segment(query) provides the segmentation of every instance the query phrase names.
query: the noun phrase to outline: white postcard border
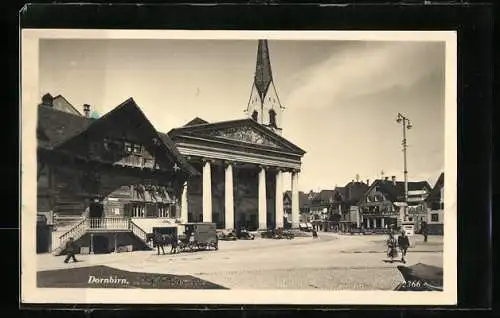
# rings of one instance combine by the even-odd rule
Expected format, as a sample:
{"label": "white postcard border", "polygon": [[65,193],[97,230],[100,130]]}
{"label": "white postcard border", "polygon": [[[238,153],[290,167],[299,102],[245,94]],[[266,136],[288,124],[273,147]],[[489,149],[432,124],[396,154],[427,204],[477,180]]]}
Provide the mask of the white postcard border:
{"label": "white postcard border", "polygon": [[[457,304],[457,42],[456,31],[254,31],[118,30],[32,29],[23,29],[21,33],[21,82],[20,108],[21,122],[20,128],[21,142],[21,196],[20,201],[21,247],[21,303],[43,303],[76,304],[96,303],[103,304],[222,304],[331,305],[451,305]],[[445,112],[445,210],[443,266],[444,272],[444,292],[351,291],[279,290],[220,290],[110,289],[36,288],[36,244],[35,240],[36,218],[36,127],[37,117],[36,106],[39,101],[39,39],[56,39],[242,39],[333,40],[394,41],[446,41]]]}

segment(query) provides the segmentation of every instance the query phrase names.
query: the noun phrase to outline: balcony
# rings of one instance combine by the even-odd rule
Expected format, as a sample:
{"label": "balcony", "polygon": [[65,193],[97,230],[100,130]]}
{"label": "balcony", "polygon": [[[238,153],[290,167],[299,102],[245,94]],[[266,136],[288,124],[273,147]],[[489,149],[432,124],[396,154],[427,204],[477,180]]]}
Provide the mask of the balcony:
{"label": "balcony", "polygon": [[119,165],[121,165],[130,167],[145,168],[153,169],[154,167],[154,159],[145,158],[141,156],[137,155],[129,155],[131,156],[124,157],[114,163],[114,164]]}

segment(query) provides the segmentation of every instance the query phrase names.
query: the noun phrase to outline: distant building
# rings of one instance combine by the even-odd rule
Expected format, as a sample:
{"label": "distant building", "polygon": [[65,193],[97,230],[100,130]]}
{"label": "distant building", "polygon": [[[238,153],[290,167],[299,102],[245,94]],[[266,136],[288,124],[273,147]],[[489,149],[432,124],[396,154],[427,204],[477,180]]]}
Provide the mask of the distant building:
{"label": "distant building", "polygon": [[[375,180],[370,186],[358,204],[361,215],[361,224],[365,229],[376,228],[385,228],[389,225],[398,223],[398,219],[400,216],[400,211],[405,203],[405,187],[404,182],[399,181],[393,176],[390,181],[389,178]],[[406,215],[404,221],[409,222],[414,222],[416,228],[416,232],[420,231],[421,223],[427,219],[427,213],[425,201],[431,190],[430,185],[425,181],[417,181],[419,182],[410,181],[408,184],[408,215]]]}
{"label": "distant building", "polygon": [[444,231],[444,173],[441,173],[429,195],[426,200],[427,208],[427,225],[428,233],[431,234],[443,235]]}
{"label": "distant building", "polygon": [[[303,192],[304,191],[299,191],[299,210],[300,216],[299,218],[301,223],[308,222],[310,221],[310,215],[311,203],[309,197],[310,195]],[[291,223],[292,217],[292,191],[286,191],[283,196],[283,200],[284,214],[285,220],[289,223]]]}
{"label": "distant building", "polygon": [[338,193],[341,200],[341,204],[336,206],[339,210],[340,214],[339,226],[341,231],[348,231],[352,227],[359,227],[360,218],[358,205],[363,196],[369,188],[369,180],[366,180],[366,183],[361,181],[356,181],[352,180],[343,187],[336,187],[335,190]]}

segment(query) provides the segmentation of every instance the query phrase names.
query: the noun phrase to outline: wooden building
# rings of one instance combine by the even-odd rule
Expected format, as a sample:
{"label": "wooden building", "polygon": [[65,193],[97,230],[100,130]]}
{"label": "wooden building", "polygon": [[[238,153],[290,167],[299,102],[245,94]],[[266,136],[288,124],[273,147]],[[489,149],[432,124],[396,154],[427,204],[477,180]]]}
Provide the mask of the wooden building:
{"label": "wooden building", "polygon": [[49,95],[45,95],[42,104],[38,106],[37,149],[38,177],[37,209],[39,213],[54,212],[60,235],[53,243],[52,249],[59,247],[70,237],[76,239],[80,245],[88,247],[90,252],[115,250],[119,245],[134,245],[138,248],[145,243],[145,232],[149,232],[153,226],[161,226],[162,221],[170,226],[175,226],[175,222],[170,222],[179,216],[179,201],[185,180],[198,173],[180,154],[168,136],[158,133],[133,100],[129,99],[102,117],[95,119],[62,109],[54,108]]}

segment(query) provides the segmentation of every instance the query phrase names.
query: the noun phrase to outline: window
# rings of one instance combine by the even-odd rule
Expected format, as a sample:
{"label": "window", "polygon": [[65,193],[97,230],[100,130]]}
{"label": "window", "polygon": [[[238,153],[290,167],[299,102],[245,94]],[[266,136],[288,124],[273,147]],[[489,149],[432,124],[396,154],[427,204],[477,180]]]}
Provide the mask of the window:
{"label": "window", "polygon": [[124,145],[125,153],[132,153],[132,144],[128,142],[125,142]]}
{"label": "window", "polygon": [[141,145],[135,144],[133,146],[133,153],[138,154],[140,154],[142,149]]}
{"label": "window", "polygon": [[258,121],[258,113],[255,109],[252,114],[252,119],[256,121]]}
{"label": "window", "polygon": [[434,222],[438,222],[439,220],[439,214],[437,213],[432,213],[431,216],[431,221]]}
{"label": "window", "polygon": [[135,204],[132,208],[132,217],[140,218],[145,217],[145,205],[143,204]]}
{"label": "window", "polygon": [[276,128],[277,127],[276,118],[276,113],[272,108],[269,112],[269,122],[271,126]]}
{"label": "window", "polygon": [[113,210],[113,214],[116,215],[120,215],[120,209],[119,207],[115,207],[111,210]]}
{"label": "window", "polygon": [[169,206],[167,205],[159,204],[158,207],[158,217],[162,218],[166,218],[169,217]]}

